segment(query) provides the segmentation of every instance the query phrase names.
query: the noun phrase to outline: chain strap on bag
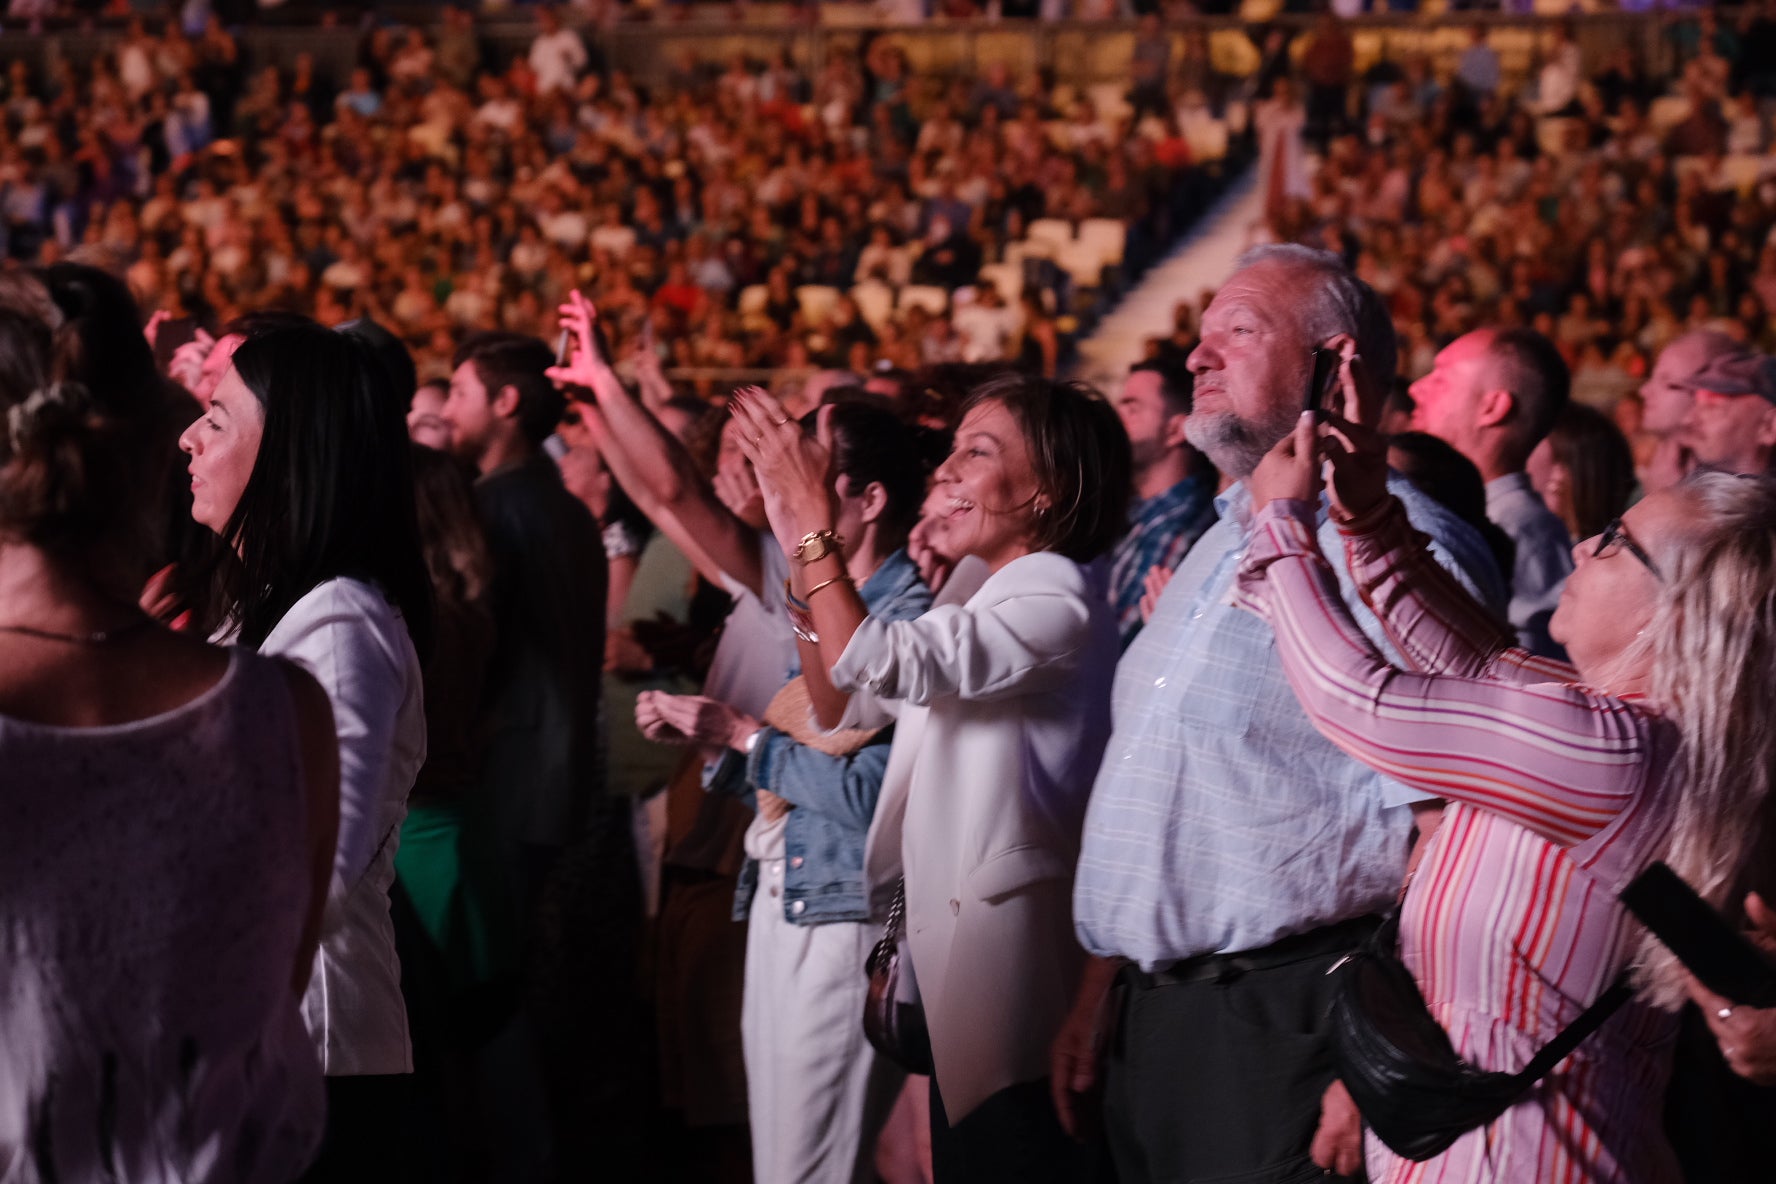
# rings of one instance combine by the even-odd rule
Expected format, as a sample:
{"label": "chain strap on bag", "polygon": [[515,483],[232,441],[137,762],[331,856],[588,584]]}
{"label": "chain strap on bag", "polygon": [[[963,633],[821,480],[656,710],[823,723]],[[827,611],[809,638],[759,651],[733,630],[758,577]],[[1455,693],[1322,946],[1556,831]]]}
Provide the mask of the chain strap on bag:
{"label": "chain strap on bag", "polygon": [[873,948],[866,962],[869,985],[863,1019],[866,1037],[880,1054],[911,1074],[928,1075],[933,1072],[932,1054],[924,1012],[918,996],[905,937],[905,877],[897,884],[883,936]]}

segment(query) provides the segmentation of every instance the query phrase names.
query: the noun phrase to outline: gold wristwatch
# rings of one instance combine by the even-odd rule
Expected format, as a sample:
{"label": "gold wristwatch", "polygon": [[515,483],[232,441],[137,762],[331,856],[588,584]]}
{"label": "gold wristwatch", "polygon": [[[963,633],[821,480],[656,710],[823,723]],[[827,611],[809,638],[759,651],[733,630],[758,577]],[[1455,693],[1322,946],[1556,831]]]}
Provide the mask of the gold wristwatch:
{"label": "gold wristwatch", "polygon": [[843,540],[829,528],[810,532],[803,537],[793,553],[793,558],[799,563],[805,566],[828,556],[840,554]]}

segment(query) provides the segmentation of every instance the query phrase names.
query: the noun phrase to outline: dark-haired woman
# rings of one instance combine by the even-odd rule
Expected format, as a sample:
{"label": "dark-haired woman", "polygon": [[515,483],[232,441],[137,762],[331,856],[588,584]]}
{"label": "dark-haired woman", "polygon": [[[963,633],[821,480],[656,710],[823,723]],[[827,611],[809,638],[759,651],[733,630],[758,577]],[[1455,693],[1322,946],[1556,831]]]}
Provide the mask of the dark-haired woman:
{"label": "dark-haired woman", "polygon": [[340,747],[340,823],[321,949],[303,1003],[303,1014],[328,1076],[328,1138],[311,1178],[328,1180],[348,1171],[390,1176],[411,1056],[388,898],[406,800],[426,753],[420,663],[416,648],[429,638],[433,602],[417,533],[411,462],[402,406],[382,369],[360,343],[314,324],[273,329],[244,341],[180,444],[190,457],[194,518],[220,537],[219,600],[208,615],[219,634],[299,663],[319,680],[332,703]]}
{"label": "dark-haired woman", "polygon": [[1568,403],[1548,435],[1528,457],[1528,473],[1545,503],[1565,522],[1572,539],[1595,537],[1610,521],[1622,515],[1635,496],[1636,476],[1632,446],[1623,431],[1611,417],[1588,405]]}
{"label": "dark-haired woman", "polygon": [[337,771],[330,713],[322,689],[297,668],[241,650],[223,651],[157,627],[134,604],[152,534],[156,399],[151,388],[71,383],[50,359],[74,356],[40,321],[0,309],[0,658],[0,968],[0,1177],[23,1184],[86,1180],[278,1183],[295,1178],[312,1156],[323,1121],[320,1069],[297,1012],[319,933],[337,814]]}
{"label": "dark-haired woman", "polygon": [[1070,925],[1072,880],[1086,801],[1109,731],[1109,692],[1119,641],[1101,575],[1084,566],[1111,546],[1124,524],[1131,465],[1128,439],[1112,407],[1083,387],[1015,374],[983,383],[966,403],[952,453],[936,474],[947,550],[983,560],[986,577],[972,592],[952,579],[939,606],[916,620],[889,622],[869,616],[830,539],[836,523],[825,455],[768,397],[745,395],[736,413],[779,539],[791,554],[795,591],[810,604],[820,660],[808,666],[810,694],[822,724],[854,726],[896,716],[896,731],[865,858],[865,872],[879,916],[904,876],[908,946],[928,1024],[936,1069],[932,1084],[933,1167],[938,1181],[1047,1181],[1064,1177],[1074,1154],[1049,1098],[1047,1049],[1066,1015],[1083,959]]}

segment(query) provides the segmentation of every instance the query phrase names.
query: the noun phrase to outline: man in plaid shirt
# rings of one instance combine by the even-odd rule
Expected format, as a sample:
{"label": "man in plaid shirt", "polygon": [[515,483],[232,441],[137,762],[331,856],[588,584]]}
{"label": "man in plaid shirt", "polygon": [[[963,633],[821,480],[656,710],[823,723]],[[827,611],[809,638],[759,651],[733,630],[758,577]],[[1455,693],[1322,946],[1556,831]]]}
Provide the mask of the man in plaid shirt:
{"label": "man in plaid shirt", "polygon": [[1217,476],[1212,465],[1185,440],[1185,427],[1192,405],[1192,375],[1182,361],[1162,357],[1135,364],[1126,379],[1115,405],[1130,437],[1133,453],[1134,499],[1131,503],[1129,530],[1113,550],[1110,587],[1112,605],[1118,615],[1121,643],[1125,649],[1142,627],[1140,607],[1148,574],[1155,567],[1174,572],[1189,550],[1216,519]]}

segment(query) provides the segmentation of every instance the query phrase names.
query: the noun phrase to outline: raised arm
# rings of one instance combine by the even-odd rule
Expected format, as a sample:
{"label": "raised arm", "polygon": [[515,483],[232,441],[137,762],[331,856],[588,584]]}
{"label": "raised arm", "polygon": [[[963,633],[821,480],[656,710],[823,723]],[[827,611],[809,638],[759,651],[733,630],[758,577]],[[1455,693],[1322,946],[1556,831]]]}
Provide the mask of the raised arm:
{"label": "raised arm", "polygon": [[[615,441],[610,428],[597,404],[580,404],[580,413],[588,435],[616,481],[646,518],[680,550],[704,578],[719,586],[729,574],[703,546],[698,536],[683,525],[667,504],[656,497],[650,484],[638,470],[633,456]],[[613,564],[612,599],[613,612],[620,612],[622,603],[616,599],[616,569]]]}
{"label": "raised arm", "polygon": [[1352,756],[1411,787],[1497,812],[1558,844],[1575,845],[1603,829],[1638,796],[1649,766],[1649,718],[1625,703],[1564,685],[1526,686],[1488,679],[1404,672],[1390,666],[1356,625],[1338,594],[1336,577],[1315,543],[1315,505],[1306,501],[1278,499],[1259,512],[1236,594],[1240,603],[1270,621],[1284,670],[1304,709],[1322,734]]}
{"label": "raised arm", "polygon": [[1488,613],[1429,551],[1429,540],[1413,529],[1400,502],[1388,492],[1387,441],[1371,429],[1325,413],[1303,419],[1264,461],[1252,477],[1256,505],[1277,496],[1317,500],[1322,459],[1325,463],[1332,516],[1347,547],[1349,572],[1358,592],[1405,663],[1416,670],[1529,683],[1573,680],[1571,667],[1538,659],[1517,648],[1514,633]]}
{"label": "raised arm", "polygon": [[558,310],[563,328],[573,334],[577,347],[569,361],[548,371],[550,377],[583,403],[585,391],[591,391],[607,440],[600,448],[616,479],[651,519],[657,510],[667,510],[721,573],[757,595],[761,578],[756,532],[727,508],[704,481],[688,451],[621,382],[600,349],[593,330],[597,310],[576,290]]}
{"label": "raised arm", "polygon": [[1573,681],[1577,675],[1568,664],[1536,656],[1518,646],[1515,633],[1480,604],[1431,554],[1427,537],[1414,529],[1398,499],[1387,497],[1358,519],[1339,522],[1339,532],[1345,543],[1350,572],[1360,594],[1409,668],[1419,671],[1530,684]]}
{"label": "raised arm", "polygon": [[867,610],[836,545],[801,548],[803,540],[825,535],[830,543],[837,516],[831,474],[830,414],[822,413],[816,433],[811,437],[787,415],[780,403],[753,387],[735,393],[733,409],[743,448],[758,476],[770,524],[789,562],[791,589],[798,603],[798,649],[817,722],[826,729],[839,726],[849,705],[850,693],[836,685],[828,673],[843,655],[854,633],[867,618]]}

